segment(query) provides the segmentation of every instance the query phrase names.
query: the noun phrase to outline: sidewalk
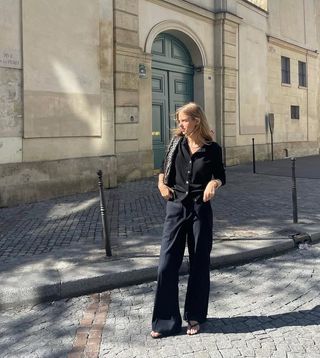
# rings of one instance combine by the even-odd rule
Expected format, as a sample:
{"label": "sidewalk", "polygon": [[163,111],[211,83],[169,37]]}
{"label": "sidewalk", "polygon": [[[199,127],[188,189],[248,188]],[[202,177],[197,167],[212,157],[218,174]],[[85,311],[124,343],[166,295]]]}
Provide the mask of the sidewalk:
{"label": "sidewalk", "polygon": [[[82,194],[9,208],[0,208],[0,309],[79,295],[156,279],[156,275],[162,228],[165,212],[165,201],[160,197],[156,185],[156,177],[123,184],[114,189],[106,190],[107,210],[112,243],[113,258],[106,258],[102,247],[100,210],[98,192]],[[257,174],[253,175],[250,164],[227,168],[227,185],[219,190],[212,202],[214,213],[214,240],[211,263],[213,268],[225,265],[234,265],[261,257],[278,254],[293,248],[307,239],[317,243],[320,239],[320,156],[297,158],[297,176],[309,176],[297,178],[299,224],[292,225],[291,178],[283,175],[290,175],[291,161],[287,159],[273,162],[257,162]],[[187,256],[181,270],[182,274],[187,272]]]}

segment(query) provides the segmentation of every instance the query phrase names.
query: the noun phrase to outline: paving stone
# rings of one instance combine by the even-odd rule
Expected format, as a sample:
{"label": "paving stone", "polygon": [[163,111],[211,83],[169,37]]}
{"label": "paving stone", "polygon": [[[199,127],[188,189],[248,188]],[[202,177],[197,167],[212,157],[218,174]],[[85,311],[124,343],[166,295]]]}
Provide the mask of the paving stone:
{"label": "paving stone", "polygon": [[[301,251],[294,251],[284,255],[228,269],[213,270],[210,275],[212,286],[209,302],[209,318],[200,334],[190,337],[185,334],[185,323],[181,334],[156,341],[149,337],[152,308],[156,284],[152,282],[126,288],[115,289],[111,293],[111,300],[101,338],[100,357],[205,357],[316,357],[320,355],[317,344],[320,336],[320,326],[314,322],[314,317],[318,317],[320,302],[318,283],[320,264],[320,247],[313,246],[307,254],[301,254]],[[0,331],[0,349],[4,357],[60,357],[66,355],[71,349],[75,335],[87,306],[92,310],[97,310],[97,303],[91,303],[88,296],[74,299],[63,300],[0,313],[1,324]],[[182,276],[180,284],[180,296],[182,304],[186,290],[187,276]],[[265,296],[261,292],[272,293],[273,305],[265,305]],[[239,278],[229,282],[228,290],[221,290],[231,275]],[[310,299],[308,309],[300,305],[306,295]],[[241,301],[246,301],[240,310],[235,303]],[[301,274],[305,267],[312,268],[305,274]],[[297,302],[295,306],[289,304],[293,301]],[[295,269],[288,263],[294,263]],[[220,291],[218,295],[216,289]]]}
{"label": "paving stone", "polygon": [[[203,355],[220,358],[228,352],[236,355],[261,357],[267,354],[284,357],[319,357],[318,347],[313,342],[320,342],[320,298],[319,294],[320,264],[320,249],[316,246],[304,246],[298,250],[285,255],[240,266],[211,271],[212,288],[209,305],[209,318],[200,335],[189,337],[184,334],[155,341],[149,337],[150,325],[155,288],[155,282],[113,290],[111,294],[111,301],[103,331],[99,357],[156,357],[161,352],[173,357]],[[21,264],[22,260],[49,257],[51,253],[65,253],[67,249],[85,249],[88,242],[101,248],[101,219],[97,192],[93,192],[35,203],[0,209],[0,261]],[[227,169],[228,183],[225,188],[221,188],[212,203],[214,211],[214,238],[231,240],[256,238],[289,237],[282,229],[291,223],[291,178],[254,175],[240,168],[235,167]],[[3,357],[60,357],[69,352],[89,297],[84,297],[37,305],[31,308],[0,312],[0,352]],[[148,245],[142,253],[156,255],[159,251],[159,239],[165,213],[165,203],[160,196],[156,187],[156,177],[128,183],[120,184],[118,188],[106,190],[108,220],[115,254],[126,252],[128,256],[140,253],[141,245],[130,245],[133,239],[138,239],[151,232],[158,234],[148,237]],[[297,180],[299,195],[304,200],[298,215],[301,222],[319,223],[320,188],[318,179],[309,180],[305,178]],[[181,301],[183,306],[187,278],[182,277],[180,284]]]}
{"label": "paving stone", "polygon": [[[63,252],[64,248],[89,243],[100,246],[102,239],[101,233],[102,227],[100,213],[98,192],[92,192],[22,205],[12,208],[0,208],[0,259],[5,263],[17,258],[31,258],[36,255],[48,255],[52,252]],[[251,174],[250,167],[240,166],[227,168],[228,182],[226,188],[221,188],[212,202],[214,213],[214,238],[220,239],[288,237],[288,233],[282,227],[289,225],[292,216],[291,201],[291,178]],[[118,187],[105,191],[108,218],[114,253],[125,251],[128,255],[136,253],[138,249],[127,240],[133,237],[138,238],[151,231],[160,234],[165,214],[165,202],[161,197],[157,188],[157,178],[153,177],[128,183],[121,183]],[[299,211],[299,221],[311,223],[319,221],[317,204],[320,200],[319,179],[297,179],[299,195],[304,198],[303,209]],[[146,252],[159,253],[159,239],[151,238]],[[242,275],[250,275],[250,272],[244,271]],[[250,195],[244,195],[250,188]],[[265,187],[269,190],[260,190]],[[273,217],[270,213],[276,213]]]}
{"label": "paving stone", "polygon": [[[184,357],[195,357],[200,354],[211,357],[275,357],[300,356],[308,357],[307,354],[317,354],[313,349],[320,332],[320,327],[312,322],[313,311],[318,312],[318,307],[320,303],[320,296],[316,294],[318,292],[317,273],[320,269],[320,247],[314,246],[308,255],[301,255],[300,251],[291,252],[285,255],[258,262],[236,267],[233,273],[238,279],[226,290],[223,294],[217,295],[215,289],[224,285],[230,273],[230,268],[211,271],[212,288],[209,300],[209,318],[207,323],[203,325],[202,333],[195,336],[189,337],[183,333],[173,337],[168,337],[161,340],[153,340],[148,338],[141,346],[142,351],[152,348],[153,357],[164,351],[164,347],[173,345],[175,353],[169,356]],[[124,288],[111,293],[115,303],[115,307],[111,301],[109,312],[122,317],[122,312],[127,312],[127,303],[131,302],[133,310],[129,312],[128,332],[138,326],[141,330],[141,334],[148,336],[150,331],[150,320],[154,294],[156,286],[153,282],[148,286],[143,284],[130,288]],[[116,357],[114,348],[118,346],[118,338],[109,334],[109,315],[103,335],[100,357]],[[314,292],[312,303],[308,309],[293,308],[287,304],[295,300],[299,306],[306,292]],[[142,319],[132,315],[136,305],[137,311],[146,305],[150,308],[148,312],[149,318]],[[266,288],[273,291],[273,306],[265,305],[265,295],[256,295],[256,291],[268,292]],[[180,284],[180,298],[185,296],[187,277],[182,277]],[[232,309],[235,305],[229,304],[239,300],[245,301],[244,310]],[[306,266],[313,267],[306,276],[300,274]],[[285,287],[291,287],[292,291],[288,296],[283,291]],[[129,343],[126,349],[129,358],[133,348]],[[234,295],[239,285],[244,288],[238,295]],[[138,300],[132,302],[131,297],[138,295]],[[291,262],[295,262],[295,271],[291,266]],[[146,286],[152,290],[143,290]],[[250,271],[250,275],[242,274]],[[309,328],[306,335],[302,334]],[[254,302],[249,298],[254,296]],[[119,305],[122,299],[123,305]],[[282,265],[283,269],[279,270]]]}

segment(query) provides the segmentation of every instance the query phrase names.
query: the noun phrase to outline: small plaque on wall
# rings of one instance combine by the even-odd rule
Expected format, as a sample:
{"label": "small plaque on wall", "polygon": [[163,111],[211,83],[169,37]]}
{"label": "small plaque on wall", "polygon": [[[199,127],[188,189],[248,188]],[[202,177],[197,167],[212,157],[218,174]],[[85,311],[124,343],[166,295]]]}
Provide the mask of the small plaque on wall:
{"label": "small plaque on wall", "polygon": [[21,57],[19,51],[15,50],[7,49],[0,49],[0,67],[12,68],[21,69],[22,67],[21,61]]}

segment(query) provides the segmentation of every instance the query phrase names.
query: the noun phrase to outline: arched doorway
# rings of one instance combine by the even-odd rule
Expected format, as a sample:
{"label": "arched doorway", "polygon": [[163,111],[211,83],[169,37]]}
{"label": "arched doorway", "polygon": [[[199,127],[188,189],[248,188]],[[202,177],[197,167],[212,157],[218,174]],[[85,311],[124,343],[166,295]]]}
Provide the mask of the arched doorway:
{"label": "arched doorway", "polygon": [[174,114],[177,108],[193,100],[193,81],[194,67],[189,52],[182,42],[173,36],[167,33],[161,33],[155,39],[152,46],[152,132],[154,160],[154,168],[156,169],[160,167],[164,156],[165,148],[170,139],[170,130],[175,127]]}

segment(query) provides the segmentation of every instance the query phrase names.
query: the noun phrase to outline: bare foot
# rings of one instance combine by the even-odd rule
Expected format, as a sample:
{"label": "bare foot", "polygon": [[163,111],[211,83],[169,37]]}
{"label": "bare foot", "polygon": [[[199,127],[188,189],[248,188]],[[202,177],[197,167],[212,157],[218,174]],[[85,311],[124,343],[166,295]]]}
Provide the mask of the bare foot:
{"label": "bare foot", "polygon": [[191,321],[193,320],[189,321],[188,322],[187,334],[190,335],[194,335],[198,333],[199,333],[200,329],[200,324],[196,321]]}
{"label": "bare foot", "polygon": [[158,332],[152,331],[151,333],[151,337],[154,338],[161,338],[162,336],[162,334]]}

